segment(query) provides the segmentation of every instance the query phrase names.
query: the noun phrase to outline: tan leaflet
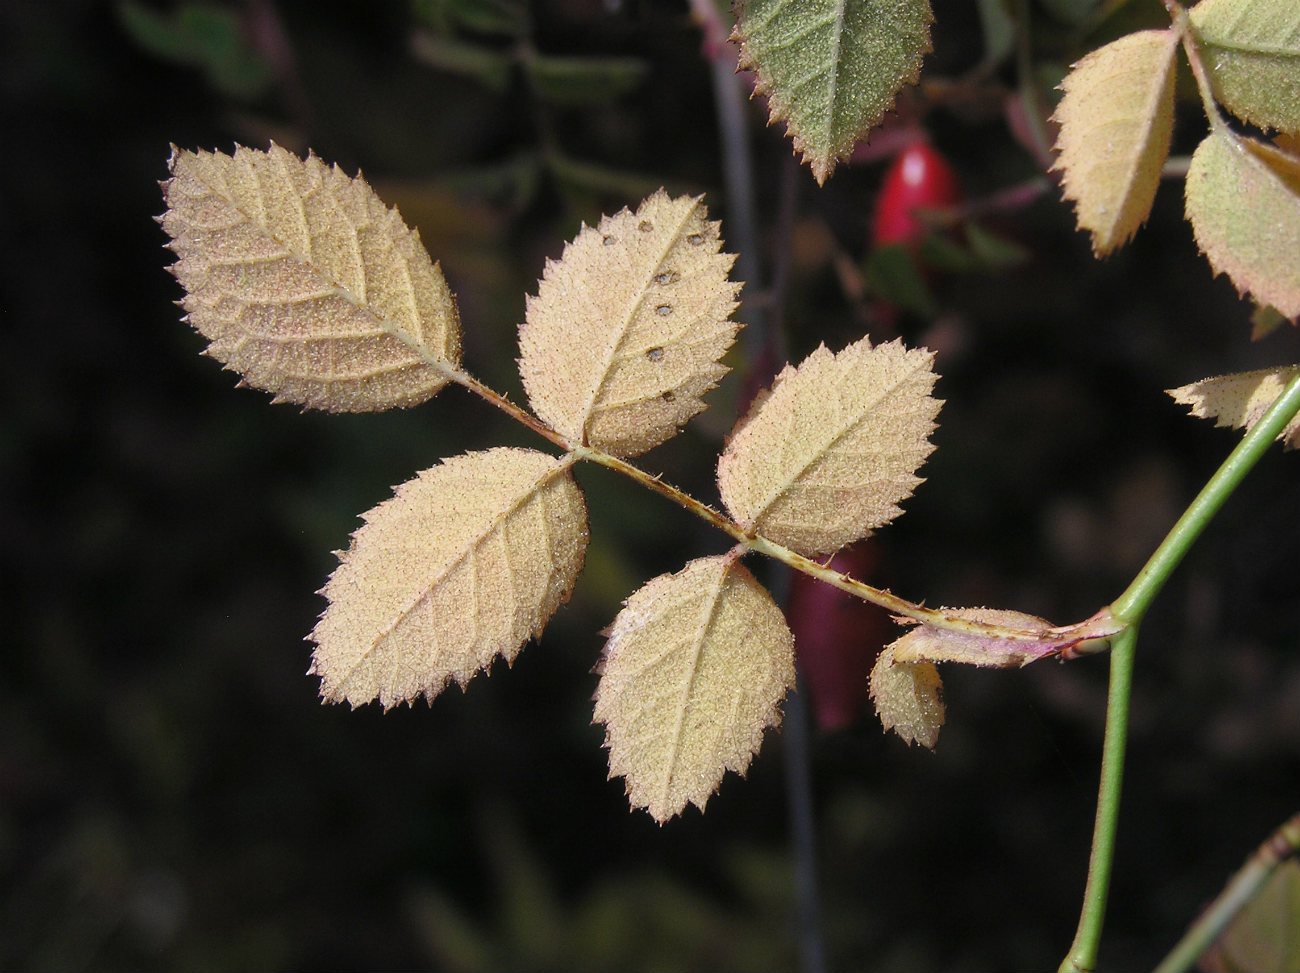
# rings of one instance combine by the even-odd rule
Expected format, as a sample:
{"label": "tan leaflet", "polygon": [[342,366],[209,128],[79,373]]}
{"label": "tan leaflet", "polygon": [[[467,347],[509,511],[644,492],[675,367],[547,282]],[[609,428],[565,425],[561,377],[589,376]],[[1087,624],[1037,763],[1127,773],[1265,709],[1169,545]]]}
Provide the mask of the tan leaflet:
{"label": "tan leaflet", "polygon": [[1258,303],[1269,304],[1293,322],[1300,314],[1300,181],[1300,158],[1272,145],[1237,135],[1221,125],[1212,129],[1193,154],[1186,180],[1186,216],[1191,222],[1197,243],[1216,273],[1226,273],[1240,294],[1249,293]]}
{"label": "tan leaflet", "polygon": [[172,177],[162,184],[168,211],[160,218],[179,260],[170,268],[187,292],[182,302],[190,323],[211,343],[205,352],[241,375],[245,384],[275,393],[275,400],[337,412],[365,412],[418,404],[434,395],[447,381],[446,369],[458,367],[460,351],[459,323],[455,303],[441,272],[395,210],[387,209],[361,177],[351,178],[313,156],[303,160],[274,144],[265,152],[239,147],[233,155],[175,150],[169,162]]}
{"label": "tan leaflet", "polygon": [[725,507],[743,527],[809,557],[825,555],[883,525],[902,512],[898,505],[921,480],[914,473],[933,449],[929,440],[941,402],[930,395],[936,376],[931,368],[933,353],[923,349],[908,350],[898,340],[873,348],[866,337],[834,355],[822,345],[796,368],[788,366],[737,427],[718,462],[718,483]]}
{"label": "tan leaflet", "polygon": [[1173,123],[1175,69],[1178,35],[1170,29],[1132,33],[1102,47],[1078,62],[1062,84],[1065,94],[1053,115],[1060,126],[1057,147],[1059,155],[1053,167],[1063,171],[1063,195],[1075,202],[1078,225],[1090,233],[1094,252],[1101,257],[1127,242],[1148,217],[1170,146]]}
{"label": "tan leaflet", "polygon": [[310,672],[321,677],[321,695],[326,702],[349,701],[354,707],[376,699],[385,708],[423,696],[433,699],[451,679],[462,685],[499,655],[511,662],[529,638],[538,636],[556,608],[568,598],[583,562],[588,536],[585,504],[566,461],[526,449],[499,448],[451,458],[397,487],[393,497],[370,510],[321,593],[330,601],[310,637],[317,645]]}
{"label": "tan leaflet", "polygon": [[606,725],[606,744],[610,753],[610,776],[625,776],[630,804],[644,807],[660,824],[682,811],[691,802],[702,809],[729,769],[743,774],[760,745],[766,728],[780,723],[779,703],[795,682],[793,638],[782,614],[765,589],[731,556],[693,560],[679,573],[657,577],[630,596],[612,626],[602,657],[594,718]]}
{"label": "tan leaflet", "polygon": [[[1193,416],[1205,418],[1216,418],[1216,426],[1250,429],[1293,379],[1300,373],[1300,364],[1210,378],[1167,391],[1178,403],[1190,406]],[[1278,437],[1286,449],[1300,448],[1300,417],[1295,417]]]}
{"label": "tan leaflet", "polygon": [[601,220],[597,228],[584,226],[558,262],[548,261],[537,296],[528,298],[525,324],[520,329],[520,372],[533,410],[573,444],[584,443],[623,457],[638,455],[672,437],[683,424],[706,407],[701,398],[728,370],[718,361],[733,342],[740,324],[727,319],[736,307],[740,284],[727,279],[735,256],[720,252],[719,224],[709,221],[699,198],[670,198],[661,190],[644,201],[635,213],[626,210]]}
{"label": "tan leaflet", "polygon": [[880,653],[869,677],[870,693],[885,731],[892,729],[908,744],[915,742],[931,749],[935,746],[945,717],[941,682],[936,666],[929,662],[911,663],[895,662],[895,650],[892,644]]}

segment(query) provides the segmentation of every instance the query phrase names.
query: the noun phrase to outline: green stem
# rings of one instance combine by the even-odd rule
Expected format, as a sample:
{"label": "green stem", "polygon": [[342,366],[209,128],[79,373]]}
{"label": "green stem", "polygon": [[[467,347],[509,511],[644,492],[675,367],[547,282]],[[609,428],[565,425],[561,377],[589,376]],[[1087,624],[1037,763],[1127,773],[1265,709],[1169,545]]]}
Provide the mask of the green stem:
{"label": "green stem", "polygon": [[1289,384],[1230,454],[1186,510],[1130,585],[1111,605],[1112,614],[1121,621],[1139,621],[1151,603],[1193,543],[1244,478],[1300,410],[1300,374]]}
{"label": "green stem", "polygon": [[1107,714],[1098,800],[1083,908],[1073,944],[1060,969],[1061,973],[1087,973],[1095,969],[1112,871],[1127,735],[1132,669],[1139,626],[1135,622],[1113,639],[1111,656]]}
{"label": "green stem", "polygon": [[1127,729],[1131,672],[1139,622],[1178,564],[1218,510],[1300,410],[1300,376],[1295,377],[1259,419],[1191,503],[1129,587],[1110,605],[1113,616],[1128,626],[1112,640],[1111,673],[1100,788],[1087,883],[1079,925],[1071,949],[1060,969],[1072,973],[1085,973],[1095,968],[1113,861]]}
{"label": "green stem", "polygon": [[1256,897],[1283,861],[1300,851],[1300,814],[1296,814],[1282,825],[1255,851],[1211,905],[1191,927],[1175,947],[1156,969],[1156,973],[1180,973],[1187,970],[1223,932],[1244,906]]}

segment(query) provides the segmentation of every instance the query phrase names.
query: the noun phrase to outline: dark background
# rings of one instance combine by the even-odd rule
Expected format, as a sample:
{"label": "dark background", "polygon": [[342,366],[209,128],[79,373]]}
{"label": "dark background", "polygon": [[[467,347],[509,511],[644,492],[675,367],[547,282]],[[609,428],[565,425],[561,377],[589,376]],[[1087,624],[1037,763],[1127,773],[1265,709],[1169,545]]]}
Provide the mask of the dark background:
{"label": "dark background", "polygon": [[[358,170],[419,229],[460,297],[469,369],[517,398],[513,333],[542,265],[578,228],[656,188],[704,192],[727,229],[708,68],[685,6],[667,2],[568,0],[533,5],[531,43],[544,53],[636,56],[648,72],[631,92],[605,104],[541,106],[514,74],[500,92],[418,61],[409,42],[437,4],[302,2],[250,5],[271,75],[247,87],[148,51],[110,3],[5,4],[0,15],[5,253],[0,298],[0,967],[7,969],[790,969],[796,965],[783,737],[771,734],[745,780],[730,775],[707,808],[659,828],[607,779],[601,729],[589,724],[601,630],[638,583],[727,545],[674,508],[597,468],[578,472],[591,506],[593,544],[574,599],[514,665],[409,710],[321,708],[304,639],[323,603],[316,595],[360,514],[437,457],[503,443],[540,444],[455,388],[415,411],[367,416],[304,414],[234,385],[180,319],[157,214],[169,145],[223,149],[275,139]],[[1213,374],[1300,359],[1294,327],[1251,343],[1248,306],[1196,256],[1175,180],[1162,187],[1149,225],[1126,250],[1099,263],[1054,190],[991,221],[1029,255],[1014,269],[933,277],[938,314],[900,317],[904,338],[936,347],[945,409],[924,485],[876,543],[894,589],[932,604],[991,604],[1074,622],[1116,596],[1238,437],[1190,418],[1160,390]],[[945,668],[948,720],[935,753],[909,749],[866,714],[848,729],[812,736],[811,754],[824,927],[831,968],[1001,970],[1054,968],[1069,946],[1081,898],[1098,772],[1107,662],[1096,658],[1007,673]],[[1297,455],[1270,452],[1166,588],[1142,630],[1114,891],[1101,963],[1110,969],[1153,965],[1252,848],[1300,804],[1300,527]],[[882,160],[842,168],[821,190],[800,170],[796,232],[781,240],[771,230],[788,146],[751,105],[765,244],[792,248],[787,322],[793,354],[856,339],[874,318],[842,288],[834,258],[860,267]],[[1041,171],[994,108],[965,112],[943,102],[921,114],[935,144],[953,159],[972,198],[1033,178]],[[733,377],[704,418],[641,462],[710,501],[712,465],[738,396]],[[972,4],[940,1],[927,80],[963,77],[984,53]],[[1135,22],[1161,23],[1159,3],[1089,36],[1035,4],[1037,51],[1045,76]],[[588,167],[542,166],[533,182],[510,175],[542,145]],[[1205,123],[1194,104],[1181,114],[1175,152],[1188,152]],[[487,48],[507,49],[499,36],[461,31]]]}

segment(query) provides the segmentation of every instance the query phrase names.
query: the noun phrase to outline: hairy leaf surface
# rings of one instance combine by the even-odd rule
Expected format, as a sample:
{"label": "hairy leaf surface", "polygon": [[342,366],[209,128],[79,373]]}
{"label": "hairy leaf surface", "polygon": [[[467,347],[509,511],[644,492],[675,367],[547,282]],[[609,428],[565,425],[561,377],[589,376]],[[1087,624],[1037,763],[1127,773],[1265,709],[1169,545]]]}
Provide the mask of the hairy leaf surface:
{"label": "hairy leaf surface", "polygon": [[330,601],[310,637],[318,644],[310,672],[322,677],[321,696],[328,702],[348,701],[355,707],[376,698],[385,709],[422,695],[432,700],[451,679],[462,685],[499,655],[511,662],[529,638],[538,636],[556,608],[568,598],[583,562],[588,536],[585,504],[566,461],[526,449],[499,448],[451,458],[397,487],[393,497],[370,510],[321,593]]}
{"label": "hairy leaf surface", "polygon": [[1195,239],[1216,273],[1225,272],[1242,295],[1249,293],[1258,303],[1270,304],[1291,321],[1300,315],[1300,183],[1300,158],[1267,144],[1237,135],[1219,125],[1201,142],[1192,157],[1186,181],[1186,213],[1193,226]]}
{"label": "hairy leaf surface", "polygon": [[637,455],[674,436],[683,424],[706,407],[701,398],[728,370],[718,361],[734,341],[739,324],[730,320],[741,285],[727,278],[736,257],[720,252],[719,223],[709,221],[699,198],[670,198],[661,190],[644,201],[635,214],[627,210],[603,218],[597,228],[584,226],[558,262],[549,260],[536,297],[528,298],[526,320],[520,331],[520,371],[532,408],[545,422],[574,443],[584,443],[623,457]]}
{"label": "hairy leaf surface", "polygon": [[1053,168],[1062,170],[1064,196],[1075,202],[1078,225],[1090,233],[1094,252],[1101,257],[1127,242],[1149,215],[1171,141],[1175,90],[1175,59],[1179,38],[1173,30],[1151,30],[1129,34],[1095,51],[1078,62],[1062,84],[1065,93],[1053,116],[1060,126],[1057,147],[1059,154]]}
{"label": "hairy leaf surface", "polygon": [[857,142],[889,112],[901,87],[918,80],[922,59],[931,49],[928,25],[933,21],[929,0],[744,0],[740,5],[734,39],[741,41],[740,68],[756,72],[755,93],[769,97],[770,122],[785,121],[795,149],[803,154],[819,184],[824,183],[839,162],[848,158]]}
{"label": "hairy leaf surface", "polygon": [[602,658],[594,719],[606,725],[606,744],[610,753],[610,776],[624,776],[631,805],[644,808],[661,824],[693,803],[702,809],[729,769],[743,774],[760,745],[765,728],[780,724],[780,701],[795,682],[793,638],[782,614],[765,589],[731,556],[693,560],[680,572],[655,578],[629,597],[611,628]]}
{"label": "hairy leaf surface", "polygon": [[885,731],[892,729],[908,744],[915,742],[931,749],[935,746],[945,715],[940,677],[936,666],[929,662],[907,663],[895,661],[895,647],[891,645],[882,650],[870,674],[870,693]]}
{"label": "hairy leaf surface", "polygon": [[275,399],[330,411],[365,412],[418,404],[434,395],[447,381],[445,369],[459,364],[460,338],[456,305],[440,270],[395,210],[388,209],[360,177],[351,178],[310,155],[305,161],[274,144],[265,152],[239,147],[233,155],[175,150],[169,162],[172,177],[162,184],[168,209],[160,221],[180,259],[170,268],[187,292],[182,304],[192,325],[211,343],[205,352],[240,374],[246,384],[275,393]]}
{"label": "hairy leaf surface", "polygon": [[1235,115],[1261,127],[1295,133],[1300,131],[1300,5],[1294,0],[1202,0],[1189,11],[1216,98]]}
{"label": "hairy leaf surface", "polygon": [[928,439],[941,403],[929,394],[937,377],[931,368],[934,353],[923,349],[907,349],[897,340],[873,348],[866,337],[834,355],[822,345],[797,367],[788,366],[777,377],[768,395],[759,399],[734,432],[717,464],[719,488],[726,508],[743,527],[809,557],[825,555],[879,527],[902,512],[898,505],[921,480],[914,473],[933,449]]}
{"label": "hairy leaf surface", "polygon": [[[1206,379],[1167,391],[1178,403],[1190,406],[1193,416],[1216,419],[1215,426],[1251,429],[1300,371],[1300,364],[1233,374]],[[1278,437],[1287,449],[1300,448],[1300,415],[1289,423]]]}

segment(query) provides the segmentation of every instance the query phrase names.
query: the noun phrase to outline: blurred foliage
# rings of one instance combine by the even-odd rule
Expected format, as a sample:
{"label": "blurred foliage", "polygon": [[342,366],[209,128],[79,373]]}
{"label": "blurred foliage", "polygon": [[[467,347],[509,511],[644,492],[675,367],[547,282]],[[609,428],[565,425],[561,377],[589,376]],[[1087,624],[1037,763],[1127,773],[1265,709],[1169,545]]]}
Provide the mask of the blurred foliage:
{"label": "blurred foliage", "polygon": [[[745,780],[729,778],[708,809],[661,828],[628,810],[589,720],[599,630],[638,583],[726,540],[600,469],[578,471],[591,502],[593,548],[574,600],[517,663],[423,707],[389,713],[319,707],[303,640],[322,604],[315,594],[362,511],[438,455],[535,440],[454,391],[412,412],[341,418],[274,407],[196,354],[202,342],[179,323],[156,214],[169,143],[206,148],[276,141],[358,170],[416,226],[459,294],[469,368],[518,399],[514,337],[525,293],[577,228],[656,189],[702,193],[728,226],[708,67],[686,6],[667,0],[172,3],[61,0],[0,11],[6,164],[0,372],[0,521],[5,541],[0,737],[0,969],[790,969],[794,942],[781,739],[771,737]],[[1160,390],[1214,374],[1300,359],[1297,329],[1284,324],[1252,344],[1250,310],[1204,268],[1182,223],[1180,186],[1162,186],[1148,228],[1123,252],[1097,263],[1054,190],[988,212],[955,243],[974,256],[924,277],[931,304],[887,312],[864,282],[869,216],[885,157],[845,165],[822,191],[797,172],[797,213],[787,233],[774,229],[789,147],[751,105],[765,258],[788,252],[784,310],[791,358],[871,332],[935,348],[946,410],[910,514],[877,537],[896,591],[937,604],[993,604],[1072,621],[1114,597],[1236,439],[1187,418]],[[822,896],[831,966],[882,970],[1054,967],[1072,936],[1086,864],[1104,708],[1105,659],[1005,673],[946,672],[950,719],[936,755],[911,752],[869,720],[813,742]],[[1293,812],[1300,769],[1296,460],[1277,451],[1260,465],[1192,554],[1143,626],[1111,918],[1101,960],[1109,968],[1148,966],[1166,951],[1251,845]],[[1042,176],[1020,109],[1049,101],[1065,65],[1111,35],[1165,18],[1159,3],[1026,2],[1042,84],[1022,92],[1004,40],[986,45],[977,4],[936,0],[935,50],[894,124],[921,124],[958,168],[971,201]],[[716,393],[714,409],[643,462],[711,500],[713,460],[748,369],[743,341],[735,375]],[[171,34],[167,51],[125,24],[133,14],[162,31],[200,9],[237,28],[242,62],[265,64],[265,88],[233,90],[211,58]],[[644,65],[629,88],[581,102],[545,98],[523,66],[530,55],[561,64]],[[507,64],[504,83],[421,55],[426,34]],[[1186,152],[1204,125],[1189,103],[1173,151]]]}
{"label": "blurred foliage", "polygon": [[1293,857],[1283,862],[1256,896],[1243,907],[1217,942],[1199,962],[1202,969],[1219,973],[1247,973],[1252,970],[1300,970],[1300,861]]}

